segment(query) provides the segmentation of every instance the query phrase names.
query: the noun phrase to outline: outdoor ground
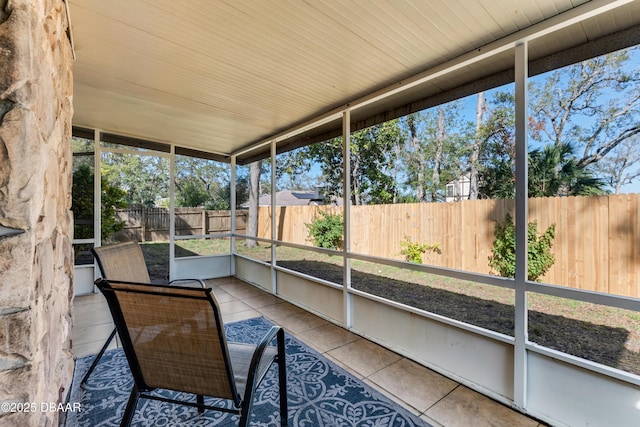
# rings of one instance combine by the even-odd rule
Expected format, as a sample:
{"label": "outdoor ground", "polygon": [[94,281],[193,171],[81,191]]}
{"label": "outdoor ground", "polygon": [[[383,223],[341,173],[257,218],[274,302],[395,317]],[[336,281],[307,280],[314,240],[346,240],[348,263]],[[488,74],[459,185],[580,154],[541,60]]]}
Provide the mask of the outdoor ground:
{"label": "outdoor ground", "polygon": [[[528,319],[530,341],[573,355],[632,373],[640,375],[640,313],[538,294],[528,293],[529,314]],[[510,336],[514,336],[514,290],[508,289],[361,261],[352,260],[352,287],[385,298]],[[342,258],[298,249],[279,247],[277,251],[278,265],[342,285]],[[168,278],[168,243],[146,243],[143,247],[152,278],[163,279]],[[176,256],[202,255],[228,252],[228,240],[190,240],[180,241],[176,248]],[[268,262],[271,256],[271,246],[262,245],[248,250],[240,240],[237,247],[238,253]]]}

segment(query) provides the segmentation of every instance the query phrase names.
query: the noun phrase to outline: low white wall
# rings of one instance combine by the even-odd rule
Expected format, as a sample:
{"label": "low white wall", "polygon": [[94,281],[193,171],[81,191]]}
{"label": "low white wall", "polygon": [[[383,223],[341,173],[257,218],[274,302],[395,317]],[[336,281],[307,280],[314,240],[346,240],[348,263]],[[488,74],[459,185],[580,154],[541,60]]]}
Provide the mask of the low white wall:
{"label": "low white wall", "polygon": [[231,274],[231,255],[215,255],[211,256],[195,256],[175,258],[174,267],[171,271],[171,279],[205,279],[227,277]]}
{"label": "low white wall", "polygon": [[272,291],[271,267],[239,256],[232,256],[235,263],[235,277],[236,277],[249,283],[259,286],[268,292]]}
{"label": "low white wall", "polygon": [[352,298],[352,313],[353,331],[427,366],[466,384],[474,389],[492,393],[494,398],[503,397],[509,400],[513,399],[513,345],[480,335],[391,306],[359,296],[355,295]]}
{"label": "low white wall", "polygon": [[[351,330],[412,359],[490,397],[513,407],[514,383],[514,347],[508,338],[466,329],[361,295],[351,294]],[[640,388],[636,385],[528,350],[527,377],[527,405],[519,410],[553,425],[566,426],[640,426]],[[277,296],[344,326],[344,290],[303,278],[292,273],[277,270]],[[236,277],[269,291],[273,289],[271,267],[242,257],[235,257]]]}
{"label": "low white wall", "polygon": [[527,391],[528,399],[527,410],[535,416],[545,419],[557,420],[568,426],[608,427],[613,426],[640,426],[640,387],[530,351],[528,355],[528,384]]}
{"label": "low white wall", "polygon": [[344,315],[343,292],[342,290],[286,273],[278,270],[277,277],[277,284],[278,296],[286,300],[304,308],[313,313],[328,319],[336,323],[344,325]]}
{"label": "low white wall", "polygon": [[95,277],[94,279],[95,269],[94,265],[79,265],[74,267],[74,296],[85,295],[89,294],[94,293],[95,289],[94,285]]}

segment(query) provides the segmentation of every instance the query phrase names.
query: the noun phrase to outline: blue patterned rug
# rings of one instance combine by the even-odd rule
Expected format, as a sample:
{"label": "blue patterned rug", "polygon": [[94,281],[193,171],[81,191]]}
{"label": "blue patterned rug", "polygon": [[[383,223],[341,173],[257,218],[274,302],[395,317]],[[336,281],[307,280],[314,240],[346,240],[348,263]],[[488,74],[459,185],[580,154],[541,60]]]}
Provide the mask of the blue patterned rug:
{"label": "blue patterned rug", "polygon": [[[408,427],[429,425],[337,366],[306,345],[287,335],[286,342],[289,419],[289,426],[300,427],[347,427],[354,426],[383,427]],[[133,383],[124,353],[119,349],[106,352],[83,390],[78,384],[91,363],[93,356],[77,359],[69,403],[80,403],[81,411],[67,413],[66,427],[118,426],[126,405]],[[138,404],[132,426],[237,426],[238,416],[221,412],[208,410],[199,415],[196,408],[143,399]],[[251,421],[252,426],[270,427],[279,425],[279,399],[276,367],[272,367],[256,392]],[[255,318],[225,325],[229,341],[256,343],[272,325],[263,318]],[[157,394],[194,401],[193,396],[174,392],[162,391]],[[218,400],[206,398],[206,403],[212,404]]]}

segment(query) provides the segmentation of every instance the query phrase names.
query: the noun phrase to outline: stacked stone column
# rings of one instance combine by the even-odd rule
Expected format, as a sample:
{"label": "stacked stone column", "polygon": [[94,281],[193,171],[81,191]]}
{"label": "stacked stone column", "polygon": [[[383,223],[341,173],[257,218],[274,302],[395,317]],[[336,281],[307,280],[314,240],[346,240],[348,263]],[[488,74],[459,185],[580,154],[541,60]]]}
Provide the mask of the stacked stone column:
{"label": "stacked stone column", "polygon": [[[44,404],[63,402],[70,386],[73,364],[70,349],[70,302],[73,296],[73,277],[71,194],[72,160],[70,145],[72,109],[72,55],[65,4],[62,0],[0,0],[0,409],[0,425],[31,426],[56,426],[61,413]],[[32,404],[35,411],[25,412],[25,404]]]}

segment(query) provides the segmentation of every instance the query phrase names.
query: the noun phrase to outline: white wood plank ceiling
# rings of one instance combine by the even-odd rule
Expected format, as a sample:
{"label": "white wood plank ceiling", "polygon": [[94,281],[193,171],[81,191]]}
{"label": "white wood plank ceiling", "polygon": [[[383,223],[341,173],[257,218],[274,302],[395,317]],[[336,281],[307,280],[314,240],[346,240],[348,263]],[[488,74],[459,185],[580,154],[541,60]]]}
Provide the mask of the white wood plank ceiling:
{"label": "white wood plank ceiling", "polygon": [[[447,63],[493,43],[520,34],[576,12],[606,6],[612,9],[532,41],[530,58],[543,57],[640,24],[640,1],[502,0],[226,0],[69,0],[76,59],[74,66],[74,125],[228,155],[243,149],[315,117]],[[510,68],[513,54],[505,52],[366,107],[360,120],[396,107]]]}

